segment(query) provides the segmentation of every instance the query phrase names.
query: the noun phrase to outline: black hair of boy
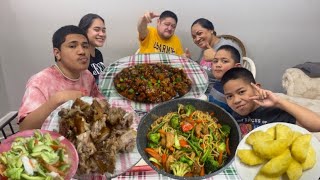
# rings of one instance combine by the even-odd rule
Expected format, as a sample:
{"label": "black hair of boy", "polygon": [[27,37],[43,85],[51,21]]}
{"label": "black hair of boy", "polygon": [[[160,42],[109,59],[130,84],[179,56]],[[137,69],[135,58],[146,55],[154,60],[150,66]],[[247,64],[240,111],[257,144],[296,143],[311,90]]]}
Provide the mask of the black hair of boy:
{"label": "black hair of boy", "polygon": [[162,12],[159,18],[161,20],[168,17],[173,18],[176,22],[177,23],[178,23],[178,19],[176,14],[171,11],[167,10],[163,12]]}
{"label": "black hair of boy", "polygon": [[80,26],[78,27],[86,31],[87,32],[89,28],[92,24],[95,19],[101,19],[101,20],[104,24],[104,19],[100,16],[96,14],[91,13],[87,14],[81,18],[81,19],[78,26]]}
{"label": "black hair of boy", "polygon": [[[89,42],[86,32],[82,29],[77,26],[72,25],[68,25],[60,28],[54,33],[52,38],[53,48],[57,48],[57,49],[61,50],[61,43],[62,45],[65,41],[67,35],[72,34],[79,34],[85,36],[88,42]],[[55,60],[56,61],[57,61],[56,57]]]}
{"label": "black hair of boy", "polygon": [[220,47],[219,47],[217,51],[222,50],[224,50],[230,53],[231,54],[231,58],[236,62],[234,63],[240,63],[241,57],[241,56],[238,50],[234,47],[230,45],[224,45]]}
{"label": "black hair of boy", "polygon": [[222,76],[221,81],[223,87],[228,81],[233,80],[241,79],[249,84],[252,83],[256,84],[256,82],[252,74],[248,69],[241,67],[235,67],[230,69]]}
{"label": "black hair of boy", "polygon": [[216,36],[216,32],[215,32],[213,23],[207,19],[203,18],[198,18],[200,19],[195,20],[191,26],[192,28],[195,24],[199,24],[202,28],[204,28],[208,30],[212,30],[214,35]]}

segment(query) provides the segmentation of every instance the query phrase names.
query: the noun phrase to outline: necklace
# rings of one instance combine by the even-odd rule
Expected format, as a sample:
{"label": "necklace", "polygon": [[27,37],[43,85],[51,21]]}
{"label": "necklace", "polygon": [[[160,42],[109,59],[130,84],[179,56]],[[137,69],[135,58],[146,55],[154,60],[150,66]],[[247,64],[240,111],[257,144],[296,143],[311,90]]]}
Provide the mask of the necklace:
{"label": "necklace", "polygon": [[57,64],[55,64],[56,67],[63,76],[67,79],[71,81],[77,81],[81,78],[81,74],[80,72],[80,77],[76,79],[73,79],[66,76],[61,70]]}

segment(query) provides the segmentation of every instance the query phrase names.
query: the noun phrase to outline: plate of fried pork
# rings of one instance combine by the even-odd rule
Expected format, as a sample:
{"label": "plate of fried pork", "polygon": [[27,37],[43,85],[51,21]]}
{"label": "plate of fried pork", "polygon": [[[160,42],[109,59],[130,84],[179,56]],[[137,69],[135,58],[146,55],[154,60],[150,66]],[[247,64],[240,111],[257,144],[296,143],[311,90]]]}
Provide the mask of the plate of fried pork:
{"label": "plate of fried pork", "polygon": [[46,126],[41,128],[49,130],[57,131],[75,145],[79,156],[79,163],[76,178],[85,179],[94,177],[105,176],[109,178],[114,177],[125,172],[136,164],[141,158],[137,150],[136,143],[136,130],[138,122],[138,118],[129,104],[110,104],[104,100],[101,100],[90,97],[82,97],[81,99],[77,99],[74,101],[68,101],[53,111],[49,117],[50,121]]}

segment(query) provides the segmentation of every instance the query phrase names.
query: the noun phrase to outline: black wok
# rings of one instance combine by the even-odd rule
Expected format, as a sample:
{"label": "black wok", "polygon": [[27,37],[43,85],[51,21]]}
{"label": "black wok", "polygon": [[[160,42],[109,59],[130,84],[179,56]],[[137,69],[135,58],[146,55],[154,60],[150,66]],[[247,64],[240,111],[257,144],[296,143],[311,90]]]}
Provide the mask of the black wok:
{"label": "black wok", "polygon": [[[180,98],[182,99],[177,99],[162,103],[155,107],[147,114],[142,118],[139,124],[137,132],[138,132],[137,137],[137,147],[140,154],[146,163],[159,173],[172,178],[179,179],[185,179],[192,180],[190,179],[208,178],[217,174],[218,174],[231,164],[233,160],[235,155],[236,149],[241,139],[239,127],[237,123],[232,116],[223,109],[216,105],[212,103],[205,101],[197,99]],[[201,177],[181,177],[168,173],[163,170],[160,170],[153,165],[148,159],[149,158],[147,154],[144,150],[147,146],[147,134],[149,129],[151,125],[158,117],[163,116],[170,112],[177,111],[178,107],[178,104],[192,104],[197,109],[206,112],[213,112],[218,119],[220,124],[225,124],[231,126],[231,131],[229,137],[230,146],[229,146],[231,154],[228,158],[224,166],[216,171]]]}

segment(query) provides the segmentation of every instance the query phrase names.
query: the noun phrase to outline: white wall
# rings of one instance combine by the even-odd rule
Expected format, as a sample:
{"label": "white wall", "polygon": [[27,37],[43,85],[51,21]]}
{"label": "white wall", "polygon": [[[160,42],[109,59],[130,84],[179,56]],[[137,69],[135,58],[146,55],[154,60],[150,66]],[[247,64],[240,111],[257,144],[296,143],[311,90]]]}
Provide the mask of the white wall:
{"label": "white wall", "polygon": [[199,50],[192,42],[190,32],[190,26],[195,19],[202,17],[212,20],[218,34],[233,34],[243,41],[247,50],[247,55],[255,61],[257,68],[257,80],[270,89],[276,91],[282,91],[281,84],[281,77],[285,69],[306,61],[319,61],[320,57],[319,48],[320,35],[319,31],[320,27],[320,1],[314,0],[284,0],[280,1],[276,0],[263,1],[249,0],[227,0],[223,1],[205,0],[194,1],[174,0],[164,0],[160,1],[140,0],[131,1],[119,0],[92,0],[88,1],[80,0],[56,0],[52,1],[38,0],[23,1],[19,0],[0,1],[0,38],[3,78],[5,86],[1,86],[1,94],[4,90],[8,97],[6,102],[0,94],[1,104],[8,102],[5,106],[15,110],[19,107],[26,83],[29,77],[42,69],[54,63],[52,51],[51,37],[55,30],[64,25],[71,24],[77,25],[83,15],[90,12],[96,13],[105,18],[107,30],[107,44],[101,49],[106,65],[120,58],[134,53],[138,47],[136,27],[138,18],[147,10],[155,11],[160,13],[164,10],[169,9],[175,12],[178,16],[179,20],[176,32],[182,40],[184,46],[192,50],[193,57],[197,57]]}

